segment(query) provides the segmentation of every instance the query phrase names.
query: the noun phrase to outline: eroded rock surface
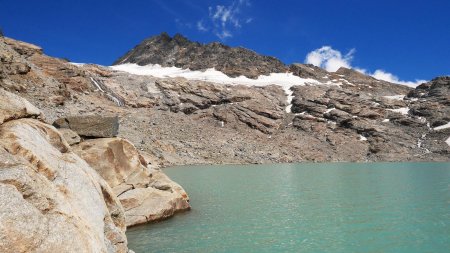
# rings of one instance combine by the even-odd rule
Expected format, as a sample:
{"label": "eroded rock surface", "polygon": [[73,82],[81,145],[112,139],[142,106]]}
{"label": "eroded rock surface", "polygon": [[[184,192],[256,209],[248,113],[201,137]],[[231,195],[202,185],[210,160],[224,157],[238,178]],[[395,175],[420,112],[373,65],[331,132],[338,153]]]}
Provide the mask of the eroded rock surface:
{"label": "eroded rock surface", "polygon": [[35,119],[22,118],[8,121],[0,126],[0,201],[0,252],[127,252],[127,240],[125,234],[125,219],[122,206],[109,186],[87,163],[71,151],[67,143],[55,128]]}
{"label": "eroded rock surface", "polygon": [[127,226],[135,225],[167,218],[178,212],[190,209],[188,196],[181,186],[171,180],[159,170],[152,167],[144,156],[140,155],[132,143],[126,140],[119,138],[104,138],[102,139],[86,140],[75,147],[74,151],[78,154],[92,166],[106,180],[120,200],[125,210],[125,217]]}

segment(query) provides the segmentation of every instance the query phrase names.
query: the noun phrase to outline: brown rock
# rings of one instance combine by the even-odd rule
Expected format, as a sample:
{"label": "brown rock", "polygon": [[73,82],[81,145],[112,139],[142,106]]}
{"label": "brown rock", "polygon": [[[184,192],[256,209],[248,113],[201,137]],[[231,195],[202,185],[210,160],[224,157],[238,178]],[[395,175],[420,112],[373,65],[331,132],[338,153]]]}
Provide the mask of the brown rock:
{"label": "brown rock", "polygon": [[85,141],[74,147],[74,151],[78,154],[100,174],[109,184],[117,195],[125,209],[126,222],[127,226],[135,225],[167,218],[180,211],[190,209],[188,196],[185,191],[177,184],[169,179],[163,172],[146,167],[148,163],[144,158],[129,141],[119,138],[105,138],[101,139],[94,139]]}
{"label": "brown rock", "polygon": [[64,105],[66,98],[63,96],[58,95],[54,96],[51,96],[49,99],[52,103],[58,106]]}
{"label": "brown rock", "polygon": [[65,140],[66,140],[69,145],[72,145],[80,143],[81,139],[79,135],[75,132],[67,128],[60,128],[62,129],[58,129],[58,130],[62,135]]}
{"label": "brown rock", "polygon": [[22,118],[27,117],[42,117],[41,111],[26,100],[12,93],[6,91],[0,88],[0,124],[9,120]]}
{"label": "brown rock", "polygon": [[5,42],[12,47],[15,51],[21,55],[28,56],[30,56],[34,54],[42,54],[43,50],[39,47],[33,44],[8,38],[4,38]]}

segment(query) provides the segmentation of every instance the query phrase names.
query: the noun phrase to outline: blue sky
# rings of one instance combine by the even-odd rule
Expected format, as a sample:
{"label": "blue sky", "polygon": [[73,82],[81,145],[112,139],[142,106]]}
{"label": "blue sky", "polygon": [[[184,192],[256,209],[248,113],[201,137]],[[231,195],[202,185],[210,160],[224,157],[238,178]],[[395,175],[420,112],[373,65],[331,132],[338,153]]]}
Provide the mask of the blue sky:
{"label": "blue sky", "polygon": [[286,63],[307,61],[331,69],[341,65],[360,69],[369,74],[394,74],[401,80],[413,81],[419,79],[428,80],[438,75],[450,75],[450,1],[440,0],[417,1],[370,0],[324,0],[306,1],[300,0],[272,1],[238,0],[209,1],[203,0],[166,0],[126,1],[110,0],[90,1],[86,0],[30,1],[24,2],[0,0],[0,24],[6,36],[41,45],[47,54],[59,57],[66,57],[75,62],[89,62],[108,65],[145,38],[166,31],[172,35],[178,32],[193,40],[203,42],[220,41],[232,46],[243,46],[263,54],[277,57]]}

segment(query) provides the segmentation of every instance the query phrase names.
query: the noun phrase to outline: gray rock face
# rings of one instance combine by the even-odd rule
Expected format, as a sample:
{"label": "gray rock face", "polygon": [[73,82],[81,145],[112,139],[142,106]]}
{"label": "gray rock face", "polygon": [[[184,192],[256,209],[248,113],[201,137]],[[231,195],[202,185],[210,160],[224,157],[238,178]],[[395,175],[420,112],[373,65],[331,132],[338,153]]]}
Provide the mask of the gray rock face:
{"label": "gray rock face", "polygon": [[135,63],[142,66],[149,64],[159,64],[163,66],[172,66],[194,70],[202,70],[210,68],[214,68],[232,77],[236,77],[242,75],[252,78],[273,73],[285,72],[287,68],[284,64],[274,57],[264,56],[258,54],[250,50],[240,47],[229,47],[217,42],[206,44],[202,44],[190,41],[186,38],[179,34],[175,35],[172,39],[167,33],[163,33],[145,40],[123,56],[113,63],[114,65],[128,63]]}
{"label": "gray rock face", "polygon": [[418,101],[411,107],[411,114],[415,115],[419,117],[423,117],[427,119],[430,123],[430,127],[436,127],[447,124],[450,120],[450,77],[438,77],[427,83],[420,85],[414,90],[409,93],[408,96],[410,98]]}
{"label": "gray rock face", "polygon": [[226,86],[203,82],[187,82],[180,79],[178,80],[165,80],[157,81],[156,84],[163,92],[162,102],[173,112],[182,112],[189,115],[202,110],[211,110],[214,117],[225,124],[238,122],[242,122],[252,128],[265,133],[273,133],[281,123],[284,116],[283,109],[285,106],[285,96],[283,90],[276,86],[261,87],[257,89],[244,86]]}
{"label": "gray rock face", "polygon": [[101,138],[114,137],[118,135],[119,125],[118,116],[111,117],[107,117],[92,115],[89,116],[72,116],[56,120],[53,125],[58,128],[68,128],[72,130],[81,136],[86,137],[92,137]]}
{"label": "gray rock face", "polygon": [[289,66],[289,71],[293,73],[293,74],[303,78],[309,78],[322,81],[328,81],[326,77],[330,74],[325,70],[311,64],[303,64],[295,63]]}

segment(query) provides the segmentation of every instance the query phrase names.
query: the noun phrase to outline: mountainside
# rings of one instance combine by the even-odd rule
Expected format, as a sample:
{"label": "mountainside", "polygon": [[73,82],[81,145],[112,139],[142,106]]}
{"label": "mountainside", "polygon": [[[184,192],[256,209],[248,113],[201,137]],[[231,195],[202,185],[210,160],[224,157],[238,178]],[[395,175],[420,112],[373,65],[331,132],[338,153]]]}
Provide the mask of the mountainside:
{"label": "mountainside", "polygon": [[[163,67],[153,69],[154,76],[139,72],[133,74],[115,69],[127,70],[127,63],[109,67],[94,65],[73,64],[44,55],[39,47],[5,38],[0,45],[7,52],[13,52],[17,57],[1,56],[1,86],[5,89],[18,92],[44,111],[50,122],[60,117],[90,114],[119,116],[121,125],[118,135],[130,140],[137,148],[150,154],[156,163],[166,165],[178,164],[291,162],[316,161],[449,161],[450,148],[446,142],[450,135],[450,128],[446,127],[449,121],[449,77],[438,78],[420,86],[416,89],[375,79],[350,69],[342,68],[335,72],[328,72],[312,65],[298,64],[286,66],[274,58],[265,58],[249,50],[241,49],[260,61],[244,63],[248,66],[239,69],[241,74],[253,78],[234,78],[230,75],[217,78],[219,72],[181,70],[173,75],[158,74],[167,70]],[[156,63],[174,67],[176,61],[188,63],[200,53],[203,60],[193,61],[202,69],[211,69],[228,60],[239,63],[245,61],[246,55],[234,55],[229,59],[221,56],[231,54],[236,49],[220,46],[225,51],[219,56],[204,49],[207,45],[191,42],[180,35],[171,38],[164,34],[146,40],[117,62],[128,62],[127,57],[143,60],[138,64],[145,64],[147,59],[158,59]],[[257,75],[249,69],[259,69],[264,64],[268,66],[283,66],[272,74],[272,67],[263,71],[269,76]]]}

